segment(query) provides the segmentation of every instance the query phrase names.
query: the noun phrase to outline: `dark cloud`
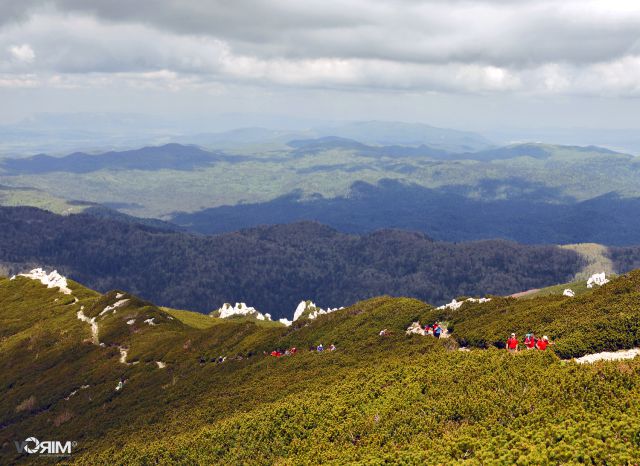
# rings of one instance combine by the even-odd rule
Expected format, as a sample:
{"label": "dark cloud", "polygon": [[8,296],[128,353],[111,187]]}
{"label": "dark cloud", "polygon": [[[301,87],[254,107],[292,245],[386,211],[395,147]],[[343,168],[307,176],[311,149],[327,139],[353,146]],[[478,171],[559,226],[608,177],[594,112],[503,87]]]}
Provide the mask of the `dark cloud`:
{"label": "dark cloud", "polygon": [[[472,62],[502,65],[553,62],[587,63],[620,57],[634,47],[640,35],[640,8],[630,9],[627,2],[563,1],[466,1],[356,0],[346,1],[324,0],[245,0],[241,1],[219,0],[210,1],[194,0],[53,0],[52,4],[60,11],[92,14],[106,21],[144,24],[177,34],[204,35],[228,41],[238,53],[295,58],[339,57],[344,58],[374,58],[394,61],[433,62]],[[10,1],[15,14],[21,1]],[[27,2],[23,10],[33,6],[33,2]]]}

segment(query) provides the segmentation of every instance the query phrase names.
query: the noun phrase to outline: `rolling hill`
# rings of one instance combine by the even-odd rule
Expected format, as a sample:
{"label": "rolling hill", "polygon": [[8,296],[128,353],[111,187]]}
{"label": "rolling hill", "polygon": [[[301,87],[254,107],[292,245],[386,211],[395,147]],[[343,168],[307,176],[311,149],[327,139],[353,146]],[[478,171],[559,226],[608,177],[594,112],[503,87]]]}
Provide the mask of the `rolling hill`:
{"label": "rolling hill", "polygon": [[[291,327],[259,325],[257,321],[217,319],[158,307],[119,289],[101,295],[70,280],[64,284],[67,294],[27,277],[0,278],[0,458],[4,465],[37,462],[38,453],[17,452],[24,439],[70,441],[71,449],[61,460],[82,465],[183,463],[232,464],[368,463],[375,462],[436,464],[479,463],[632,463],[640,457],[640,359],[581,365],[567,358],[598,350],[632,348],[640,343],[638,304],[640,272],[636,271],[575,298],[547,296],[526,300],[495,298],[484,304],[464,304],[457,312],[443,311],[415,299],[378,297]],[[547,352],[527,351],[513,355],[496,348],[510,331],[526,331],[546,332],[554,343]],[[404,333],[410,323],[448,317],[450,337],[442,340]],[[294,356],[272,357],[267,354],[275,348],[299,348]],[[322,343],[336,345],[337,351],[320,353],[308,349]],[[459,351],[459,344],[478,345],[469,351]],[[211,319],[212,325],[202,325],[201,319]]]}

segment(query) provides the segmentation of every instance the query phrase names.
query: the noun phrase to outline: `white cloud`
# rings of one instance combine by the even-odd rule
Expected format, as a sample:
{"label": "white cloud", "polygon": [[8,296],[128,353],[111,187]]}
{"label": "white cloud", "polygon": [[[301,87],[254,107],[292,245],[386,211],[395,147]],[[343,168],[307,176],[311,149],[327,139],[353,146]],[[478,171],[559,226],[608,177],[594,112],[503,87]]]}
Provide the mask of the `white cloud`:
{"label": "white cloud", "polygon": [[12,45],[8,47],[9,52],[14,60],[21,63],[32,63],[36,56],[34,51],[29,44],[24,44],[20,45]]}
{"label": "white cloud", "polygon": [[0,88],[36,88],[42,84],[38,78],[34,75],[0,74]]}

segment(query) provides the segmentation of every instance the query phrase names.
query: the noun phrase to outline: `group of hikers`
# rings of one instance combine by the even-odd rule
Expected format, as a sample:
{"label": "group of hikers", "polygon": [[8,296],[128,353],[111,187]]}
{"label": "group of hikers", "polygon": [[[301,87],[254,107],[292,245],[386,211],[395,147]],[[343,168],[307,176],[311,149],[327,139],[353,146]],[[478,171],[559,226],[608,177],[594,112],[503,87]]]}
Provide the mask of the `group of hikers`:
{"label": "group of hikers", "polygon": [[[273,350],[270,354],[270,356],[274,357],[291,356],[296,354],[297,353],[297,349],[296,347],[292,347],[283,351],[280,349]],[[266,352],[263,353],[266,354]]]}
{"label": "group of hikers", "polygon": [[[294,347],[283,351],[280,349],[273,350],[269,355],[273,357],[292,356],[294,355],[299,351]],[[325,351],[325,348],[322,343],[317,346],[311,346],[309,349],[310,352],[316,352],[320,353]],[[336,347],[335,344],[331,344],[327,349],[329,351],[336,351]],[[266,351],[264,354],[267,355]]]}
{"label": "group of hikers", "polygon": [[[432,324],[428,324],[422,327],[419,322],[414,322],[407,330],[407,334],[414,333],[418,333],[422,335],[430,335],[439,339],[447,331],[438,320]],[[537,338],[533,332],[526,334],[522,344],[528,350],[536,350],[545,351],[550,343],[549,338],[545,335],[541,338]],[[298,353],[299,350],[295,347],[283,350],[279,348],[269,352],[263,350],[263,355],[279,358],[285,356],[292,356]],[[514,353],[519,351],[520,345],[516,333],[512,333],[506,342],[505,346],[508,351]],[[321,342],[319,345],[310,347],[308,351],[320,353],[327,351],[333,352],[337,349],[334,343],[326,349]],[[228,359],[226,357],[221,356],[210,360],[218,364],[223,363]],[[384,329],[379,332],[380,336],[385,337],[393,334],[388,329]],[[206,362],[206,358],[201,355],[200,360],[201,365]],[[121,390],[123,383],[121,382],[116,390]],[[250,357],[253,353],[249,353],[246,357]],[[243,359],[241,355],[236,359]]]}
{"label": "group of hikers", "polygon": [[[448,331],[440,322],[436,321],[431,325],[427,324],[423,328],[419,321],[414,322],[407,328],[406,333],[408,335],[413,334],[417,334],[425,336],[429,335],[439,339],[442,336]],[[379,332],[379,336],[386,336],[390,334],[386,329]]]}
{"label": "group of hikers", "polygon": [[[545,334],[542,338],[538,338],[532,333],[527,333],[523,342],[524,346],[527,350],[535,350],[533,349],[544,351],[550,343],[548,338]],[[519,348],[519,342],[517,338],[515,333],[512,333],[508,339],[507,338],[506,347],[507,351],[512,352],[518,352]]]}
{"label": "group of hikers", "polygon": [[427,324],[424,328],[425,332],[429,335],[432,335],[436,338],[440,338],[443,332],[443,329],[440,323],[441,322],[436,321],[431,325]]}
{"label": "group of hikers", "polygon": [[[203,355],[198,358],[200,365],[204,365],[209,362],[217,364],[221,364],[225,362],[229,359],[234,360],[242,360],[246,358],[250,358],[257,353],[249,352],[244,356],[240,355],[233,357],[227,358],[227,356],[222,356],[209,358]],[[261,353],[265,356],[279,357],[295,355],[299,350],[295,347],[290,347],[292,348],[284,349],[278,348],[270,352],[264,351]],[[310,347],[309,352],[316,352],[320,353],[325,351],[325,348],[321,343],[320,345]],[[336,347],[335,344],[331,344],[326,350],[329,351],[336,351]]]}

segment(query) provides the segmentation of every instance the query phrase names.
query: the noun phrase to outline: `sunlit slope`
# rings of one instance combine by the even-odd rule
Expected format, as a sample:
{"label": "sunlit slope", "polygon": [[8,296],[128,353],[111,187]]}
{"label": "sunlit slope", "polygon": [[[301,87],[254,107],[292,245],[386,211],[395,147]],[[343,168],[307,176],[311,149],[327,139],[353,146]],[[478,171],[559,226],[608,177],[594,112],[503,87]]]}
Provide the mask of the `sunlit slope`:
{"label": "sunlit slope", "polygon": [[[503,345],[507,336],[512,332],[522,335],[531,331],[540,336],[546,334],[555,342],[554,351],[562,357],[574,357],[607,350],[615,350],[640,346],[640,271],[635,271],[617,278],[603,286],[587,290],[585,285],[562,285],[556,289],[570,287],[578,291],[576,298],[557,294],[541,295],[525,299],[494,297],[490,302],[482,304],[466,303],[458,310],[437,310],[432,312],[430,317],[449,321],[455,337],[461,344],[482,347]],[[582,292],[578,287],[585,287]]]}
{"label": "sunlit slope", "polygon": [[[583,462],[625,464],[640,458],[636,437],[640,427],[640,360],[582,365],[562,360],[552,351],[509,354],[492,346],[512,331],[524,332],[528,324],[548,333],[558,355],[581,355],[595,348],[630,348],[638,344],[637,331],[640,272],[634,272],[575,298],[544,297],[527,300],[496,298],[486,304],[465,304],[457,311],[441,311],[415,299],[380,297],[310,320],[295,321],[292,327],[259,325],[250,319],[217,319],[195,313],[160,308],[121,290],[99,295],[71,281],[69,296],[27,278],[0,279],[0,420],[1,464],[34,460],[17,454],[12,442],[31,436],[75,440],[78,446],[66,461],[84,464],[275,464],[374,462],[437,464],[462,462],[535,464]],[[408,325],[418,320],[424,323],[437,318],[450,321],[451,339],[404,335]],[[297,355],[275,359],[263,353],[297,346]],[[336,352],[313,353],[308,348],[320,344],[337,346]],[[458,352],[459,342],[490,348]],[[610,322],[609,333],[598,332],[604,322]],[[90,324],[97,323],[97,342]],[[118,381],[125,381],[122,390],[115,391]],[[389,336],[378,335],[385,328]]]}
{"label": "sunlit slope", "polygon": [[595,243],[582,243],[560,246],[563,248],[577,252],[583,259],[585,263],[581,271],[576,274],[575,280],[587,280],[592,274],[604,272],[608,275],[618,273],[610,256],[609,248],[603,245]]}

